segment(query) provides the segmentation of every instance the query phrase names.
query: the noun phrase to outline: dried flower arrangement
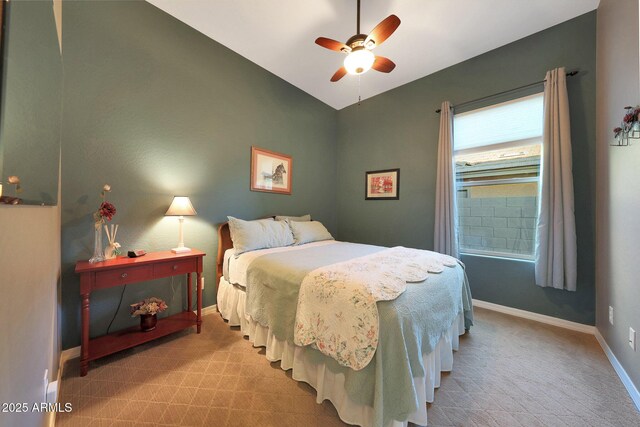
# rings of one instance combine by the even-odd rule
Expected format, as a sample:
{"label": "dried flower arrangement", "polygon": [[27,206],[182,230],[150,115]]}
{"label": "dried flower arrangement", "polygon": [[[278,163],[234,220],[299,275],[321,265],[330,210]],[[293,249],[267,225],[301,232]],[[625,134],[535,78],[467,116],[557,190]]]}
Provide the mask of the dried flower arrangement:
{"label": "dried flower arrangement", "polygon": [[93,215],[95,226],[97,230],[101,229],[102,225],[106,223],[106,221],[111,221],[116,212],[115,206],[106,200],[106,193],[111,192],[111,187],[109,184],[105,184],[101,193],[102,203],[98,209]]}
{"label": "dried flower arrangement", "polygon": [[143,315],[155,315],[167,309],[168,307],[165,301],[155,297],[151,297],[139,302],[130,305],[131,309],[130,309],[132,317]]}

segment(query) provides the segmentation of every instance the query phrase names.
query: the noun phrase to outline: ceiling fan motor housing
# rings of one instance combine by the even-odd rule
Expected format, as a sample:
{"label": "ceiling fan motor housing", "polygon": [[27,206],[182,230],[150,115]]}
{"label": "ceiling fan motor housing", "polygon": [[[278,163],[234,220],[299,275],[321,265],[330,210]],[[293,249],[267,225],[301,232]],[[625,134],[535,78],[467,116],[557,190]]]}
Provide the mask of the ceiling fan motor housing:
{"label": "ceiling fan motor housing", "polygon": [[368,35],[361,34],[357,34],[348,39],[347,43],[345,44],[351,48],[351,50],[355,50],[358,48],[363,48],[364,46],[364,41],[366,40],[367,36]]}

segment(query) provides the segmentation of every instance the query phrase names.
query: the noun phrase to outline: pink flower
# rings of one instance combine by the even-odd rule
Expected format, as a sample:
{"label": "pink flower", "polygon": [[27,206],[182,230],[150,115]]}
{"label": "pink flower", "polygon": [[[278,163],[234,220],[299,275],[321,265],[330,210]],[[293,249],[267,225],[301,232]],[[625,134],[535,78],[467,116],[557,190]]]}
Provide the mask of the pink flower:
{"label": "pink flower", "polygon": [[103,218],[105,218],[110,221],[116,213],[116,209],[114,205],[110,203],[105,201],[100,206],[99,211],[99,215]]}

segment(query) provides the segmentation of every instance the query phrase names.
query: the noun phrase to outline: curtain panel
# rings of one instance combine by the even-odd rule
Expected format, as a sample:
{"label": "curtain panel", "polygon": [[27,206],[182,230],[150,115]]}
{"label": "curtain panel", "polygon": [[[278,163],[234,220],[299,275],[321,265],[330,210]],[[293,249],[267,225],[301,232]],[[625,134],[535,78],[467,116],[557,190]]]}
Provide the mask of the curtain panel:
{"label": "curtain panel", "polygon": [[577,253],[575,223],[570,122],[569,105],[565,69],[563,67],[547,72],[544,90],[544,126],[536,241],[535,279],[538,286],[576,291],[577,275]]}
{"label": "curtain panel", "polygon": [[441,107],[437,165],[435,218],[434,233],[434,251],[453,256],[457,258],[459,254],[457,235],[457,208],[455,174],[453,151],[453,117],[450,102],[444,101]]}

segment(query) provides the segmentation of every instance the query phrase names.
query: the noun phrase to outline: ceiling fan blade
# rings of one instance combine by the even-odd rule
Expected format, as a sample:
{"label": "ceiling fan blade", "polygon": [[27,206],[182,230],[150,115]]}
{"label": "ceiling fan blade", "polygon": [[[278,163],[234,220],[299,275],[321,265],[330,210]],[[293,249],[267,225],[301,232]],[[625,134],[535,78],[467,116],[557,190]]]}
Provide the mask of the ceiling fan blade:
{"label": "ceiling fan blade", "polygon": [[341,67],[335,72],[330,81],[332,82],[336,82],[346,75],[347,73],[347,71],[345,67]]}
{"label": "ceiling fan blade", "polygon": [[[364,45],[370,49],[380,45],[397,29],[401,22],[397,16],[392,14],[386,18],[375,27],[370,33],[365,40]],[[375,44],[370,47],[370,43],[372,40]]]}
{"label": "ceiling fan blade", "polygon": [[323,37],[318,37],[315,41],[315,43],[325,48],[336,51],[341,52],[349,52],[352,50],[348,46],[341,42],[331,39]]}
{"label": "ceiling fan blade", "polygon": [[376,56],[372,68],[377,71],[387,73],[391,72],[395,67],[396,65],[394,62],[387,58],[380,56]]}

